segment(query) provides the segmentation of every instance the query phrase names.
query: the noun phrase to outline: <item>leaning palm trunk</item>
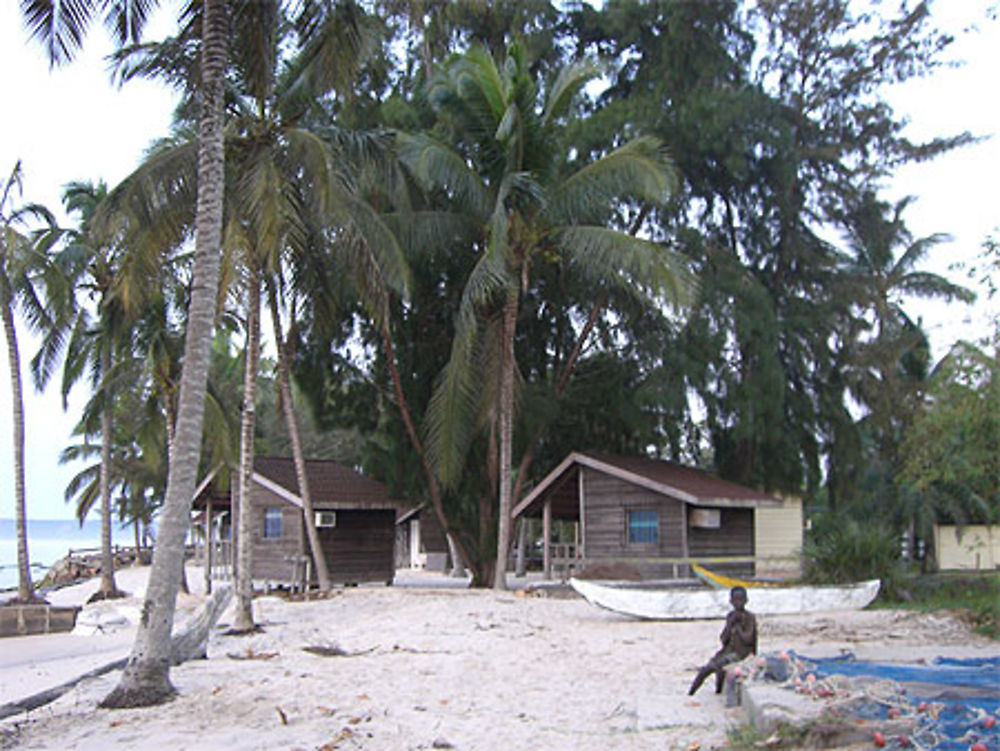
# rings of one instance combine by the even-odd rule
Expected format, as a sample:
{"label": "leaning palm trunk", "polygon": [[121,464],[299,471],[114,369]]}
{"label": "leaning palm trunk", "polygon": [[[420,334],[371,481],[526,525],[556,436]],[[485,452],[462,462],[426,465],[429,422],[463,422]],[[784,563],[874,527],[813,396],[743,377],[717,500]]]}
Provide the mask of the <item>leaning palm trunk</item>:
{"label": "leaning palm trunk", "polygon": [[514,400],[514,341],[518,304],[518,288],[512,284],[507,292],[503,311],[499,423],[499,510],[496,566],[494,573],[494,589],[502,590],[507,588],[506,578],[507,560],[511,539],[512,483],[512,443]]}
{"label": "leaning palm trunk", "polygon": [[227,57],[229,32],[226,0],[204,0],[202,24],[202,102],[199,125],[198,185],[195,258],[187,325],[175,442],[170,455],[166,495],[144,603],[134,645],[120,683],[100,704],[105,707],[137,707],[162,703],[177,693],[169,679],[172,628],[178,587],[184,562],[184,540],[189,524],[190,506],[196,485],[201,444],[203,415],[221,260],[221,237],[224,172],[222,119],[223,113],[223,76]]}
{"label": "leaning palm trunk", "polygon": [[5,278],[0,277],[0,308],[7,345],[12,394],[15,503],[18,567],[18,601],[27,603],[34,599],[34,591],[29,562],[25,492],[24,450],[25,444],[25,431],[22,382],[20,376],[20,361],[12,308],[12,294]]}
{"label": "leaning palm trunk", "polygon": [[412,446],[421,461],[427,483],[433,511],[441,527],[445,531],[455,570],[466,567],[474,571],[471,558],[465,548],[451,530],[443,505],[440,489],[435,472],[429,461],[424,445],[420,438],[408,406],[400,375],[396,364],[391,332],[387,316],[383,316],[382,331],[384,349],[396,396],[397,405]]}
{"label": "leaning palm trunk", "polygon": [[279,384],[284,416],[292,449],[304,522],[317,576],[318,584],[321,591],[329,591],[331,587],[330,576],[316,526],[314,512],[299,431],[292,396],[287,347],[283,335],[277,296],[272,286],[268,285],[269,306],[273,324],[278,357]]}
{"label": "leaning palm trunk", "polygon": [[[114,557],[112,549],[110,483],[112,428],[112,413],[110,396],[105,392],[101,415],[102,431],[101,460],[99,484],[102,532],[101,561],[101,580],[97,595],[98,598],[110,598],[119,595],[114,576]],[[111,365],[111,356],[109,346],[105,345],[101,354],[103,375],[107,378]]]}
{"label": "leaning palm trunk", "polygon": [[260,273],[251,259],[248,274],[248,305],[243,402],[241,425],[241,442],[238,493],[237,572],[235,584],[236,601],[234,621],[231,630],[232,634],[252,631],[255,627],[252,611],[252,562],[253,552],[252,527],[254,516],[252,506],[252,481],[254,457],[255,404],[260,344]]}

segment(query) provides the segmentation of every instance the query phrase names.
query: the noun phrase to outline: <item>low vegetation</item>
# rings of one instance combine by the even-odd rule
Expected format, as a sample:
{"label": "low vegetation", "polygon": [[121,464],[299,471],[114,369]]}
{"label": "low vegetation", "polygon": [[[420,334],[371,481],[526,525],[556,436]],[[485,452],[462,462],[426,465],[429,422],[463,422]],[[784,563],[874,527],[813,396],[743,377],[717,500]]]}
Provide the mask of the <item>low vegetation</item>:
{"label": "low vegetation", "polygon": [[1000,639],[1000,573],[971,573],[947,573],[908,576],[899,583],[898,596],[887,603],[895,607],[931,612],[945,610],[955,611],[967,619],[976,632],[993,639]]}
{"label": "low vegetation", "polygon": [[828,514],[816,518],[804,544],[804,578],[811,583],[845,583],[877,578],[883,582],[881,597],[891,599],[897,596],[898,584],[905,571],[900,556],[898,537],[886,527],[844,515]]}

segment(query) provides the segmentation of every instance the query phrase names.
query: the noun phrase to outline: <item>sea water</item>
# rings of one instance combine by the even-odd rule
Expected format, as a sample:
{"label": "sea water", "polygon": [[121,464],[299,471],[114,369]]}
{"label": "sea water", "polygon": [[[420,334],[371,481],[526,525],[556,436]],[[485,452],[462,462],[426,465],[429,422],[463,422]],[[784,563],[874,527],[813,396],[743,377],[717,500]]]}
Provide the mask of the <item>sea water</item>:
{"label": "sea water", "polygon": [[[99,549],[101,542],[101,527],[99,517],[86,521],[82,526],[75,520],[28,520],[28,549],[33,584],[37,584],[51,566],[66,555],[70,550]],[[16,526],[14,520],[0,518],[0,591],[16,589],[18,582]],[[116,522],[113,526],[113,542],[120,545],[134,544],[132,532],[127,529],[119,529]]]}

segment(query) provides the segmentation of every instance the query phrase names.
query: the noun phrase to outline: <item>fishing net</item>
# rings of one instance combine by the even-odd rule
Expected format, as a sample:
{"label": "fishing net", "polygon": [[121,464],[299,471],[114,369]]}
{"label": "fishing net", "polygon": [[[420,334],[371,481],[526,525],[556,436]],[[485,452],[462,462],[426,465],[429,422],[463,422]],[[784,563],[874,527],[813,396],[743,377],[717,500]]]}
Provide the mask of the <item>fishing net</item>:
{"label": "fishing net", "polygon": [[751,658],[741,665],[741,680],[766,680],[776,682],[789,689],[825,702],[828,715],[868,720],[873,722],[909,718],[914,720],[912,732],[885,739],[889,746],[942,751],[967,751],[979,744],[992,751],[1000,748],[1000,657],[961,659],[938,658],[926,664],[896,664],[859,661],[851,654],[830,658],[810,658],[787,652]]}

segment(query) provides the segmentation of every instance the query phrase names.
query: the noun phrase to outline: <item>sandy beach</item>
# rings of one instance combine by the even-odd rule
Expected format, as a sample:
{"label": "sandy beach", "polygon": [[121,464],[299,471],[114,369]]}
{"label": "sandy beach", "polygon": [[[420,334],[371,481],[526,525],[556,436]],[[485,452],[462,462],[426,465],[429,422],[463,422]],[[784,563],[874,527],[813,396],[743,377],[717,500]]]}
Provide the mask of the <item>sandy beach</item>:
{"label": "sandy beach", "polygon": [[[741,708],[729,709],[707,686],[693,699],[685,695],[694,671],[716,648],[721,621],[641,622],[598,609],[577,598],[462,589],[442,576],[401,572],[395,586],[339,589],[329,599],[295,603],[272,595],[255,599],[255,616],[264,631],[247,637],[212,635],[208,659],[186,663],[170,672],[180,696],[164,706],[137,710],[102,711],[95,706],[117,682],[120,672],[85,681],[50,705],[0,721],[0,748],[110,750],[160,748],[172,751],[222,749],[226,751],[455,748],[464,751],[721,748],[729,726],[745,721]],[[940,655],[959,657],[997,655],[1000,646],[975,635],[955,617],[880,610],[761,619],[761,652],[792,649],[809,656],[828,656],[851,650],[860,657],[911,662]],[[0,644],[0,704],[22,699],[129,653],[147,568],[120,571],[119,586],[134,595],[128,600],[86,606],[75,633],[5,639]],[[98,584],[94,580],[50,594],[55,604],[82,604]],[[178,622],[198,606],[201,569],[188,571],[195,593],[180,597]]]}

